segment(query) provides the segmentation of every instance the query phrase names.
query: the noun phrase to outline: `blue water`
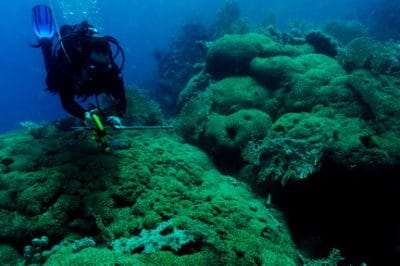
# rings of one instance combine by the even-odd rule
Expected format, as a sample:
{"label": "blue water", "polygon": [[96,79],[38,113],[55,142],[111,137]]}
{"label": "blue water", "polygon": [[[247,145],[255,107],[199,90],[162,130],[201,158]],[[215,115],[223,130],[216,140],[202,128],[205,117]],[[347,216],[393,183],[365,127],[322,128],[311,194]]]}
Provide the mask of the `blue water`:
{"label": "blue water", "polygon": [[[205,23],[212,23],[219,8],[224,4],[224,0],[84,0],[51,0],[58,23],[78,23],[83,19],[87,19],[101,29],[103,34],[115,36],[124,48],[126,55],[126,62],[124,74],[126,84],[145,84],[146,80],[150,79],[156,70],[153,55],[153,50],[166,48],[170,39],[179,31],[182,25],[193,20]],[[32,6],[39,3],[49,5],[49,1],[19,0],[21,1],[0,1],[0,31],[1,35],[0,50],[0,82],[1,86],[0,109],[0,133],[20,127],[20,121],[50,121],[57,118],[69,116],[60,106],[58,97],[45,91],[43,62],[40,49],[31,49],[28,45],[35,42],[31,24],[31,10]],[[277,16],[279,27],[284,28],[289,20],[304,20],[317,26],[331,19],[358,19],[361,11],[366,18],[385,2],[391,2],[386,0],[339,0],[335,1],[327,0],[276,0],[272,1],[262,0],[238,0],[241,10],[242,17],[247,18],[251,23],[256,24],[260,22],[266,10],[273,10]]]}

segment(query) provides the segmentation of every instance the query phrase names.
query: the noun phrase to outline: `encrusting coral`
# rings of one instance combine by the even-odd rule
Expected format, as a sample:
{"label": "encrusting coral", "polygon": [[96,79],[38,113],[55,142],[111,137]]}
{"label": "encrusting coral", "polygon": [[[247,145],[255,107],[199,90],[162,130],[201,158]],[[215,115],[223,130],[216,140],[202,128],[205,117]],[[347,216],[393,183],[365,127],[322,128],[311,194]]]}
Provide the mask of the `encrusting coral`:
{"label": "encrusting coral", "polygon": [[[320,47],[313,43],[314,49],[307,44],[297,45],[285,45],[266,36],[254,33],[242,35],[227,35],[213,42],[208,50],[205,72],[197,75],[196,80],[202,75],[211,75],[208,83],[203,83],[203,88],[196,87],[197,93],[190,98],[186,96],[177,123],[181,133],[189,142],[199,146],[212,154],[217,162],[233,160],[244,166],[241,157],[247,144],[262,141],[267,146],[280,139],[279,143],[305,143],[304,147],[310,147],[318,143],[324,149],[316,153],[320,159],[326,154],[333,157],[335,161],[350,165],[367,166],[370,161],[377,160],[378,164],[393,165],[400,157],[400,153],[387,145],[398,146],[388,132],[399,132],[397,124],[393,119],[398,116],[399,97],[396,92],[398,79],[391,76],[374,76],[361,71],[350,73],[333,57],[336,53],[334,41],[326,37],[320,32],[309,33],[309,42],[318,42]],[[362,137],[369,135],[375,140],[376,145],[366,147]],[[266,172],[277,173],[273,166]],[[193,88],[189,82],[188,90],[183,90],[185,94]],[[375,118],[379,118],[379,123],[373,124]],[[281,179],[272,175],[271,180]],[[259,180],[265,180],[265,172]],[[382,102],[382,97],[390,101]],[[381,131],[386,125],[387,131]],[[327,48],[326,52],[320,50]],[[323,135],[328,137],[318,138]]]}
{"label": "encrusting coral", "polygon": [[[25,131],[13,132],[0,138],[2,144],[0,152],[2,158],[14,158],[17,165],[19,158],[27,157],[36,162],[32,168],[19,168],[10,163],[10,171],[0,175],[0,238],[3,244],[0,248],[0,255],[9,250],[19,251],[34,238],[46,235],[49,244],[35,256],[45,265],[99,263],[157,264],[170,265],[182,264],[191,265],[231,265],[235,263],[247,265],[263,260],[268,249],[268,257],[278,261],[283,261],[288,265],[295,265],[298,256],[283,221],[275,215],[276,211],[266,207],[261,201],[255,198],[245,185],[231,177],[220,174],[206,154],[193,146],[183,143],[179,137],[171,133],[156,131],[128,131],[111,134],[122,141],[129,142],[130,147],[110,154],[103,154],[98,144],[88,139],[77,138],[76,133],[52,129],[48,140],[35,139]],[[123,239],[137,239],[141,238],[136,248],[122,247]],[[76,249],[74,242],[91,237],[95,243]],[[156,248],[149,247],[158,240],[148,238],[157,236],[165,242]],[[115,249],[129,251],[130,256],[108,248],[112,242]],[[17,256],[14,261],[22,261],[22,256]]]}

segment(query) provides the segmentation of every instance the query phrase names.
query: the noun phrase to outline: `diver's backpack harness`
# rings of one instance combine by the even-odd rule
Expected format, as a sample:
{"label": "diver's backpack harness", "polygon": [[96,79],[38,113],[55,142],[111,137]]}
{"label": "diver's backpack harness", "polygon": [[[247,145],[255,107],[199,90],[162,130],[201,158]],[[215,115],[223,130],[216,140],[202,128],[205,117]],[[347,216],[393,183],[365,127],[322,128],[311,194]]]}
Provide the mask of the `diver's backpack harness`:
{"label": "diver's backpack harness", "polygon": [[[32,10],[32,18],[33,30],[39,43],[30,45],[32,47],[46,49],[45,60],[46,58],[46,67],[54,63],[54,62],[59,54],[59,51],[63,51],[64,55],[71,64],[81,63],[79,62],[74,62],[74,53],[77,52],[76,48],[83,49],[82,45],[85,40],[96,40],[97,37],[100,40],[105,40],[108,44],[110,51],[116,51],[111,55],[111,59],[114,63],[120,55],[121,58],[120,63],[117,67],[119,74],[122,70],[125,63],[125,55],[118,41],[113,37],[100,35],[97,30],[86,21],[75,25],[64,25],[59,29],[51,8],[45,5],[35,5]],[[58,36],[58,40],[51,51],[51,47],[55,36]],[[86,56],[82,53],[77,56],[83,57]],[[47,53],[47,49],[49,49],[50,53]],[[50,61],[48,57],[52,57]]]}
{"label": "diver's backpack harness", "polygon": [[[83,53],[85,48],[87,49],[85,42],[92,40],[96,40],[96,38],[107,41],[111,48],[110,49],[115,51],[111,56],[111,60],[115,62],[121,56],[120,64],[118,66],[118,73],[122,72],[125,62],[125,55],[123,50],[118,41],[114,37],[110,36],[105,36],[98,34],[97,30],[90,25],[86,20],[81,23],[76,25],[71,26],[67,25],[61,26],[64,27],[69,28],[68,32],[64,32],[63,29],[59,34],[59,38],[53,48],[52,57],[54,61],[57,58],[59,51],[62,51],[68,60],[71,64],[78,63],[73,61],[77,59],[75,55],[79,52],[78,57],[84,57]],[[113,49],[111,47],[115,47]]]}

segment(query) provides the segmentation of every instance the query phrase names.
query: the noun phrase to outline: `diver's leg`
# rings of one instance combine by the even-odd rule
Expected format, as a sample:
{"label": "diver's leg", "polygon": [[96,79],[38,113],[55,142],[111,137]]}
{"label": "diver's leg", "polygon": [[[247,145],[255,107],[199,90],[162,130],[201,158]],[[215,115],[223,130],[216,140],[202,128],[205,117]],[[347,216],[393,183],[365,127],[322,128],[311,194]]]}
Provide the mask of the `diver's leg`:
{"label": "diver's leg", "polygon": [[51,40],[46,38],[42,38],[44,39],[39,40],[40,45],[44,59],[45,66],[46,72],[49,72],[50,69],[52,64],[52,45],[53,45]]}

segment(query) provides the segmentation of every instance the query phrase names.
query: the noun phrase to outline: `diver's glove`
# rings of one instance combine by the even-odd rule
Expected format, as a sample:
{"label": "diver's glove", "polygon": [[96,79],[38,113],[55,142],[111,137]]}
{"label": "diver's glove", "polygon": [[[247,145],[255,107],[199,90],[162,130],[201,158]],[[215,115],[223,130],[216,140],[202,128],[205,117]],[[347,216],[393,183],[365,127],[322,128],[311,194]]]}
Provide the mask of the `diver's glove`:
{"label": "diver's glove", "polygon": [[97,109],[92,109],[90,110],[85,112],[84,115],[84,123],[89,127],[95,127],[96,125],[95,126],[95,121],[93,121],[93,115],[97,115],[98,111]]}
{"label": "diver's glove", "polygon": [[108,125],[110,125],[114,128],[118,128],[122,126],[122,123],[120,118],[116,116],[109,116],[106,121],[108,121],[106,122],[110,124]]}
{"label": "diver's glove", "polygon": [[87,121],[91,121],[92,120],[91,115],[91,113],[89,112],[85,112],[84,115],[84,120]]}

